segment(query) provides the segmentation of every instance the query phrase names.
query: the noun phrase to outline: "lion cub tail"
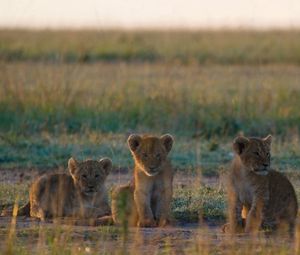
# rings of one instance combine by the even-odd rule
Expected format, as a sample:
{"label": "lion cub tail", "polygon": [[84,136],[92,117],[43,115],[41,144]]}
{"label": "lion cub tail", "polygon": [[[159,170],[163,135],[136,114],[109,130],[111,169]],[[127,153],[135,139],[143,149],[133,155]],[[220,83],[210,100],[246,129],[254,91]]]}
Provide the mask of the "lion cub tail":
{"label": "lion cub tail", "polygon": [[[24,206],[20,207],[17,212],[17,216],[25,216],[29,217],[30,215],[30,202],[27,202]],[[6,209],[2,210],[1,215],[2,216],[12,216],[13,214],[13,209],[9,208],[11,209]]]}

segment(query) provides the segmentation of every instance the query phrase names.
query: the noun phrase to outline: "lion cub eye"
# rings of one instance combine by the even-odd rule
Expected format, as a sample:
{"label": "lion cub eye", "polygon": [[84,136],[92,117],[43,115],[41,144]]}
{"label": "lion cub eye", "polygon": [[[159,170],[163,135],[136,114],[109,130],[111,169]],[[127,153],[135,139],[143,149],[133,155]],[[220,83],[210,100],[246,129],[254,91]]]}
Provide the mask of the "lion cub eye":
{"label": "lion cub eye", "polygon": [[88,175],[84,174],[83,173],[82,178],[86,179],[88,177],[86,176]]}
{"label": "lion cub eye", "polygon": [[95,178],[98,178],[100,176],[97,174],[96,173]]}
{"label": "lion cub eye", "polygon": [[254,155],[259,156],[259,154],[256,150],[256,152],[254,152]]}

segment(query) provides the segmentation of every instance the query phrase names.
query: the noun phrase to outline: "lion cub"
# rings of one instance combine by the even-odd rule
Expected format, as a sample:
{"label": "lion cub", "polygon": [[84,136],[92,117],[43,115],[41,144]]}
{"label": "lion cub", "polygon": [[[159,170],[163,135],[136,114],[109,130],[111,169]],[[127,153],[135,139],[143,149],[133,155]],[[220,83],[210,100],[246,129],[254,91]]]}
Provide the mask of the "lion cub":
{"label": "lion cub", "polygon": [[236,155],[232,163],[231,171],[229,177],[228,193],[229,203],[229,228],[231,232],[242,230],[248,233],[255,233],[262,227],[267,227],[274,230],[284,226],[288,228],[292,235],[294,229],[298,207],[295,192],[293,187],[289,180],[282,174],[274,170],[270,169],[270,150],[272,137],[270,135],[265,138],[247,138],[243,136],[237,137],[232,144]]}
{"label": "lion cub", "polygon": [[70,158],[68,162],[68,166],[70,174],[53,174],[41,176],[32,183],[30,190],[30,216],[39,218],[43,220],[47,218],[66,217],[83,218],[81,219],[95,218],[110,214],[110,208],[108,204],[106,189],[104,184],[107,176],[112,168],[112,163],[110,159],[106,158],[102,159],[99,161],[90,160],[79,162],[72,158]]}
{"label": "lion cub", "polygon": [[134,159],[135,164],[134,169],[134,178],[131,184],[116,188],[112,193],[112,216],[115,223],[125,223],[134,226],[145,227],[164,226],[169,222],[170,207],[173,191],[172,186],[174,173],[171,164],[167,157],[173,145],[173,140],[172,136],[167,134],[160,137],[152,136],[142,136],[134,134],[128,138],[128,144]]}

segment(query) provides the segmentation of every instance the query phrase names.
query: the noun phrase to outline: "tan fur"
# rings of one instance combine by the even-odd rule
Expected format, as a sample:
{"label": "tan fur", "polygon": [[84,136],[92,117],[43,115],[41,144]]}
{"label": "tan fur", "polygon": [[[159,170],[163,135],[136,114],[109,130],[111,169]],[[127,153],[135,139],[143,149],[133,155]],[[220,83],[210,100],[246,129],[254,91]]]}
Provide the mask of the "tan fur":
{"label": "tan fur", "polygon": [[112,216],[114,223],[119,225],[126,226],[137,226],[138,222],[138,218],[137,211],[135,207],[133,192],[134,194],[134,187],[132,183],[130,183],[130,184],[117,187],[112,191],[112,205],[111,203],[112,211]]}
{"label": "tan fur", "polygon": [[233,147],[236,154],[232,164],[228,182],[229,214],[229,226],[231,232],[244,231],[247,233],[256,233],[262,227],[266,227],[273,230],[283,226],[287,226],[291,234],[294,230],[298,206],[294,188],[287,178],[282,174],[274,170],[270,169],[270,156],[271,136],[262,139],[258,138],[248,138],[241,136],[234,139]]}
{"label": "tan fur", "polygon": [[164,226],[170,221],[170,208],[173,192],[172,186],[174,173],[171,164],[167,157],[172,147],[173,139],[171,135],[164,135],[160,137],[152,136],[147,136],[131,135],[128,139],[128,144],[133,156],[135,164],[134,171],[134,179],[133,183],[118,188],[113,191],[112,198],[112,215],[115,223],[122,223],[126,222],[130,225],[144,227]]}
{"label": "tan fur", "polygon": [[78,162],[72,158],[69,161],[68,166],[70,174],[53,174],[41,176],[32,183],[30,190],[30,216],[39,218],[43,220],[50,218],[64,217],[68,217],[84,219],[91,219],[111,214],[110,213],[110,208],[108,204],[107,193],[105,187],[105,180],[112,167],[111,160],[106,158],[99,161],[89,160],[82,162]]}

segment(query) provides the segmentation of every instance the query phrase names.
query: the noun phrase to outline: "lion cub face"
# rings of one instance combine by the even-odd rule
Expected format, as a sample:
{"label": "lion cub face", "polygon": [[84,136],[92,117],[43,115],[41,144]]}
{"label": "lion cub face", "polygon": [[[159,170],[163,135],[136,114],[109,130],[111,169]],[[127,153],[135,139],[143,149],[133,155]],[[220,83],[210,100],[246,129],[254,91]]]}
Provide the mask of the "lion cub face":
{"label": "lion cub face", "polygon": [[167,134],[160,137],[150,136],[141,136],[134,134],[129,136],[128,140],[128,144],[137,165],[147,176],[154,176],[161,172],[163,163],[167,160],[167,156],[171,149],[173,144],[173,138],[171,135]]}
{"label": "lion cub face", "polygon": [[112,163],[110,159],[104,158],[98,161],[92,160],[88,160],[81,162],[76,161],[74,158],[69,158],[68,165],[69,171],[73,179],[75,184],[80,190],[84,194],[88,196],[92,196],[99,191],[100,191],[104,184],[106,178],[112,168]]}
{"label": "lion cub face", "polygon": [[243,136],[238,137],[234,140],[233,145],[234,150],[240,158],[242,163],[247,170],[252,171],[259,175],[267,175],[270,169],[270,150],[272,137],[270,135],[265,138],[247,138]]}

